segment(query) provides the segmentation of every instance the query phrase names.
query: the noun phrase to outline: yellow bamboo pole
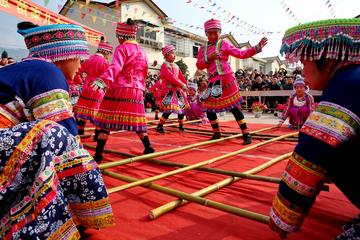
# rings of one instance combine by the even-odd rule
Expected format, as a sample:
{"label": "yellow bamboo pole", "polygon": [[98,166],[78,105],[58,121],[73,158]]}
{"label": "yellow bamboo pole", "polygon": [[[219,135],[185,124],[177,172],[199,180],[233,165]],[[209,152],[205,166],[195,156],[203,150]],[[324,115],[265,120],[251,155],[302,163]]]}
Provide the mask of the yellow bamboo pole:
{"label": "yellow bamboo pole", "polygon": [[[159,122],[159,120],[151,120],[146,122],[148,123],[146,124],[151,124]],[[90,128],[85,128],[85,131],[88,131],[95,130],[95,127],[88,127]],[[171,119],[166,120],[168,121],[174,121],[178,119],[175,118],[171,118]]]}
{"label": "yellow bamboo pole", "polygon": [[[187,124],[192,123],[201,122],[201,120],[192,120],[190,121],[184,121],[184,124]],[[178,126],[178,123],[171,123],[169,124],[165,124],[162,126],[166,127],[173,126]],[[151,126],[149,127],[147,128],[149,129],[154,129],[158,126]]]}
{"label": "yellow bamboo pole", "polygon": [[[220,169],[214,168],[203,167],[199,167],[195,169],[193,170],[195,170],[207,172],[224,175],[235,177],[247,178],[249,179],[267,182],[278,183],[280,183],[281,178],[276,178],[264,176],[255,175],[239,172]],[[148,159],[145,161],[152,163],[173,167],[179,167],[181,168],[189,166],[189,164],[180,163],[176,162],[171,162],[162,160],[154,159]],[[109,149],[107,149],[103,151],[106,152],[115,154],[128,157],[132,157],[136,156],[136,155]],[[84,146],[95,149],[95,147],[91,145],[85,143]]]}
{"label": "yellow bamboo pole", "polygon": [[[189,131],[198,132],[202,132],[211,133],[214,132],[210,129],[201,129],[190,127],[186,127],[184,129]],[[276,137],[279,135],[272,134],[268,134],[254,133],[253,136],[257,136],[270,137]],[[221,131],[222,134],[237,134],[240,132],[225,131],[227,132]]]}
{"label": "yellow bamboo pole", "polygon": [[213,158],[209,160],[204,161],[194,164],[190,165],[186,167],[161,174],[155,176],[140,180],[140,181],[127,184],[109,189],[108,192],[111,193],[124,190],[133,187],[158,180],[164,178],[180,173],[194,169],[203,166],[214,163],[216,162],[227,158],[259,147],[287,137],[297,135],[298,131],[293,133],[286,134],[263,142],[261,142],[242,149]]}
{"label": "yellow bamboo pole", "polygon": [[[197,147],[216,143],[243,136],[241,135],[243,134],[238,134],[236,135],[235,135],[224,138],[213,140],[206,141],[188,145],[175,148],[163,151],[139,156],[126,159],[107,163],[100,164],[99,167],[101,169],[105,169],[117,166],[128,164],[137,161],[145,160],[148,159],[161,156],[178,152]],[[272,129],[276,127],[267,127],[269,128],[265,128],[257,130],[250,132],[253,133],[260,132]]]}
{"label": "yellow bamboo pole", "polygon": [[[262,223],[269,224],[269,218],[268,216],[246,210],[214,201],[200,197],[196,196],[180,191],[159,185],[151,183],[147,183],[142,186],[176,197],[179,197],[186,200],[197,203],[204,206],[216,209],[236,215],[250,219]],[[138,179],[123,175],[106,170],[102,170],[103,174],[123,181],[130,182],[136,182],[140,180]]]}
{"label": "yellow bamboo pole", "polygon": [[[242,180],[244,178],[236,177],[230,177],[209,186],[203,189],[197,191],[191,194],[192,195],[201,197],[211,193],[231,184],[238,181]],[[189,202],[187,201],[182,199],[178,199],[170,202],[161,206],[150,211],[150,215],[149,213],[151,219],[155,219],[168,212]],[[292,153],[291,152],[286,154],[285,154],[271,160],[265,163],[254,168],[244,172],[246,174],[255,174],[262,171],[267,168],[281,161],[290,157]]]}
{"label": "yellow bamboo pole", "polygon": [[[112,131],[111,130],[110,135],[119,134],[117,133],[129,132],[126,130],[121,130],[117,131]],[[82,138],[87,138],[92,136],[95,134],[85,134],[80,136]],[[202,120],[193,120],[191,121],[185,121],[184,124],[199,122]],[[173,123],[171,124],[164,124],[164,127],[173,126],[175,126],[179,124],[177,123]],[[158,126],[152,126],[148,127],[148,129],[153,129],[157,127]],[[159,120],[155,120],[153,121],[157,121]],[[148,123],[151,122],[150,120]],[[93,130],[95,129],[94,127]],[[85,130],[87,130],[86,128]]]}

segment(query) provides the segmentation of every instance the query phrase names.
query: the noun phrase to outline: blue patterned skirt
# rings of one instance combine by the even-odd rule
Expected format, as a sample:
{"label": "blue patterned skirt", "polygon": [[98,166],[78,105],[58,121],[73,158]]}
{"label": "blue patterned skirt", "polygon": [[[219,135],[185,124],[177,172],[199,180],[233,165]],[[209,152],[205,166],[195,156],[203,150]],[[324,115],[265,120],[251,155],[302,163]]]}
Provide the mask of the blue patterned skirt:
{"label": "blue patterned skirt", "polygon": [[80,234],[75,226],[82,225],[88,228],[99,228],[114,225],[114,218],[102,177],[96,163],[86,150],[82,148],[78,140],[63,127],[52,121],[43,120],[41,121],[21,123],[13,127],[0,129],[0,239],[80,239]]}

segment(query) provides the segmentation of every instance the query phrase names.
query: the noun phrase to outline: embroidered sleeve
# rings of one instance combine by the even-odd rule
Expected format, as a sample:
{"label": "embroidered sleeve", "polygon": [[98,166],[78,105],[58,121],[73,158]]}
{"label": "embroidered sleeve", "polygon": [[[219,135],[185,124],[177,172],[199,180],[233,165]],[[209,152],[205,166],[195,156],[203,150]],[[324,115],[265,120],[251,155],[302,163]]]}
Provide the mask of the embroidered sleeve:
{"label": "embroidered sleeve", "polygon": [[337,104],[326,101],[321,101],[315,111],[311,113],[301,130],[299,136],[299,142],[282,176],[282,180],[279,186],[279,190],[275,198],[270,212],[270,216],[274,223],[283,230],[289,232],[294,232],[299,230],[307,214],[311,208],[326,179],[328,173],[324,166],[328,166],[330,161],[342,161],[337,157],[337,152],[340,146],[351,141],[356,136],[356,132],[360,129],[360,118],[353,112]]}
{"label": "embroidered sleeve", "polygon": [[257,52],[255,48],[252,48],[254,47],[244,50],[240,50],[242,49],[237,48],[227,41],[224,40],[222,44],[223,44],[223,46],[222,48],[225,54],[228,55],[238,58],[243,59],[248,58],[254,56]]}
{"label": "embroidered sleeve", "polygon": [[204,49],[205,50],[203,46],[201,47],[200,48],[200,49],[198,53],[198,59],[197,57],[196,67],[201,70],[205,69],[207,68],[209,63],[206,61],[203,51],[204,53]]}
{"label": "embroidered sleeve", "polygon": [[57,122],[65,127],[75,136],[77,135],[76,123],[73,117],[72,106],[69,100],[69,95],[67,91],[62,89],[55,89],[39,94],[31,98],[27,103],[27,107],[31,112],[34,119],[44,119],[53,121]]}
{"label": "embroidered sleeve", "polygon": [[110,65],[104,73],[100,77],[104,85],[104,87],[106,87],[112,82],[114,82],[118,75],[122,70],[125,64],[126,59],[126,55],[124,47],[121,45],[117,47],[114,53],[111,65]]}
{"label": "embroidered sleeve", "polygon": [[180,69],[179,74],[179,78],[183,84],[185,84],[187,87],[187,81],[184,76],[182,72],[181,71]]}
{"label": "embroidered sleeve", "polygon": [[177,87],[182,87],[183,85],[182,81],[178,78],[174,76],[173,72],[169,69],[165,63],[164,63],[161,68],[160,73],[160,78]]}

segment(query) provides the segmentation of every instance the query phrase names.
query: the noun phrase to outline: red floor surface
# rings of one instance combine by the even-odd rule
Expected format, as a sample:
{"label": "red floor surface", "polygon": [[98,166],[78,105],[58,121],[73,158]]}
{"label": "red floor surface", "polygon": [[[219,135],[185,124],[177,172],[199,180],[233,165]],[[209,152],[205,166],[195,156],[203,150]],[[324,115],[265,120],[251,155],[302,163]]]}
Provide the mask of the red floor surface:
{"label": "red floor surface", "polygon": [[[278,239],[277,235],[270,230],[267,225],[193,203],[188,204],[162,216],[155,220],[150,220],[148,216],[150,210],[175,199],[171,196],[141,187],[136,187],[119,192],[111,194],[110,198],[116,218],[116,227],[109,228],[98,231],[92,230],[90,239],[95,240],[127,239],[131,240],[146,239],[157,240],[204,239],[208,240],[231,239]],[[358,211],[342,194],[334,185],[330,185],[330,192],[321,192],[300,233],[289,235],[288,239],[331,239],[341,232],[341,226],[356,215]],[[277,190],[277,184],[267,183],[250,180],[242,180],[208,195],[207,198],[259,213],[268,215],[270,205]],[[210,165],[212,167],[236,171],[245,171],[255,167],[275,157],[292,151],[296,143],[284,142],[277,142],[266,145],[231,158],[226,159]],[[216,144],[204,146],[178,153],[157,158],[168,161],[187,163],[195,163],[215,157],[244,147],[241,139],[235,139]],[[158,184],[191,193],[229,177],[193,170],[179,174],[155,182]],[[198,135],[190,132],[180,133],[176,131],[169,131],[164,135],[157,134],[154,130],[149,130],[149,135],[156,152],[201,141],[208,140],[209,136]],[[110,169],[119,173],[141,179],[176,169],[153,164],[142,161]],[[127,132],[112,135],[105,147],[138,155],[142,152],[143,148],[135,133]],[[280,177],[287,161],[283,161],[259,173],[265,176]],[[223,131],[239,131],[235,121],[221,123]],[[121,185],[126,183],[107,177],[103,177],[108,188]],[[280,135],[291,132],[286,128],[263,132]],[[112,154],[104,154],[105,162],[118,160],[122,157]],[[252,130],[268,127],[270,125],[250,124]],[[203,129],[209,129],[209,125],[189,125]],[[84,139],[83,142],[94,144],[90,139]],[[254,143],[260,141],[254,139]]]}

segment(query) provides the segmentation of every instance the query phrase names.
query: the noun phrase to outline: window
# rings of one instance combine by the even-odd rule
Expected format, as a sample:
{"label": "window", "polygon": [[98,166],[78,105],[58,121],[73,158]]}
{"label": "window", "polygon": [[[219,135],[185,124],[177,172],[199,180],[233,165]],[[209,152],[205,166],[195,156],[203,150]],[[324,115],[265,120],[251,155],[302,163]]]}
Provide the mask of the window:
{"label": "window", "polygon": [[157,32],[152,27],[146,26],[139,26],[137,33],[137,39],[139,43],[155,47],[156,48],[162,48],[162,44],[159,42],[157,42]]}
{"label": "window", "polygon": [[193,46],[193,58],[197,58],[198,57],[199,47],[197,46]]}
{"label": "window", "polygon": [[193,49],[193,58],[197,58],[198,56],[199,51],[201,44],[196,42],[194,42]]}
{"label": "window", "polygon": [[165,45],[171,44],[172,45],[176,47],[176,51],[178,56],[185,57],[190,56],[190,49],[189,40],[185,38],[178,36],[167,34],[165,34]]}

